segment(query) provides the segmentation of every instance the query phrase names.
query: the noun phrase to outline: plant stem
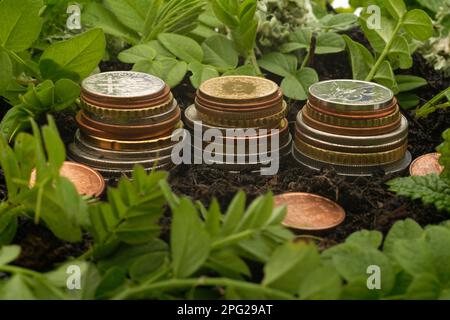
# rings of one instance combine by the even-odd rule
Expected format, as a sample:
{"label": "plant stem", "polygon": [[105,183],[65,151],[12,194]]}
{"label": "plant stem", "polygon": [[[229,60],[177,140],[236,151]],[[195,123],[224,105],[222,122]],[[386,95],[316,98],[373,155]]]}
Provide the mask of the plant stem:
{"label": "plant stem", "polygon": [[311,56],[311,50],[307,50],[307,52],[303,60],[299,70],[300,71],[304,69],[308,63]]}
{"label": "plant stem", "polygon": [[435,106],[434,105],[439,102],[442,98],[444,98],[447,93],[450,93],[450,88],[447,88],[438,94],[421,107],[417,108],[415,112],[416,119],[417,118],[419,118],[424,117],[431,113],[440,108],[441,109],[448,107],[450,102],[445,103]]}
{"label": "plant stem", "polygon": [[252,64],[255,68],[258,75],[262,75],[262,72],[257,62],[256,54],[255,53],[254,49],[251,49],[249,52],[249,54],[250,60]]}
{"label": "plant stem", "polygon": [[250,229],[251,230],[246,230],[242,232],[235,234],[221,240],[214,242],[211,246],[211,250],[216,250],[232,244],[233,244],[238,241],[249,237],[255,233],[255,231]]}
{"label": "plant stem", "polygon": [[403,17],[401,17],[397,23],[397,24],[393,32],[393,35],[386,45],[381,54],[378,58],[375,64],[367,76],[365,80],[366,81],[372,81],[381,64],[385,59],[389,52],[393,43],[396,38],[397,34],[399,31],[402,25],[403,21]]}
{"label": "plant stem", "polygon": [[173,279],[147,285],[146,286],[128,289],[115,296],[114,299],[129,299],[136,297],[149,296],[156,291],[165,291],[185,289],[197,286],[224,287],[232,287],[240,289],[257,291],[276,299],[289,300],[296,299],[293,295],[282,291],[266,287],[259,284],[252,283],[236,280],[225,278],[205,278],[187,279]]}

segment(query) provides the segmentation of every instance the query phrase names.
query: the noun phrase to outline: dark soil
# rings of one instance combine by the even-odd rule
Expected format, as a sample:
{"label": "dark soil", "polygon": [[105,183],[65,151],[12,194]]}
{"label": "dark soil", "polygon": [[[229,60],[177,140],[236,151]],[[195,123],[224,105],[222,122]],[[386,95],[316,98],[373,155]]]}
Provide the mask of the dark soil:
{"label": "dark soil", "polygon": [[[180,166],[172,171],[170,181],[173,188],[177,193],[187,195],[208,205],[213,197],[217,198],[224,209],[236,192],[242,189],[248,194],[249,201],[270,190],[275,194],[295,191],[316,193],[336,201],[347,211],[347,219],[343,225],[323,236],[322,248],[341,242],[351,233],[363,229],[378,230],[385,232],[398,220],[412,218],[422,225],[437,223],[450,218],[447,214],[437,212],[433,207],[425,207],[419,202],[397,197],[387,190],[386,182],[394,177],[381,175],[370,178],[346,178],[338,175],[330,169],[319,173],[298,167],[292,158],[283,162],[278,175],[266,177],[250,173],[233,174],[204,165]],[[39,270],[46,270],[54,263],[63,261],[69,256],[77,256],[85,250],[85,244],[72,245],[59,241],[45,228],[27,222],[22,224],[14,242],[22,246],[23,253],[17,264]],[[410,121],[410,140],[409,149],[414,157],[433,151],[441,141],[441,133],[450,126],[450,109],[431,114],[428,118],[417,120],[405,112]],[[308,64],[317,70],[321,80],[337,78],[352,78],[347,54],[340,54],[316,56]],[[421,76],[429,80],[429,86],[418,89],[416,93],[425,101],[450,85],[449,79],[445,79],[426,64],[420,56],[415,55],[413,68],[405,73]],[[72,112],[65,112],[55,116],[65,144],[72,141],[76,127]],[[192,103],[195,92],[187,80],[173,91],[183,109]],[[118,63],[106,63],[101,66],[103,71],[118,70],[128,70],[131,66]],[[302,106],[302,102],[290,102],[291,110],[289,116],[290,123],[295,121],[295,116]],[[362,42],[363,35],[354,29],[349,35]],[[4,182],[0,180],[0,192],[4,197]],[[164,223],[167,228],[170,219],[164,219]]]}

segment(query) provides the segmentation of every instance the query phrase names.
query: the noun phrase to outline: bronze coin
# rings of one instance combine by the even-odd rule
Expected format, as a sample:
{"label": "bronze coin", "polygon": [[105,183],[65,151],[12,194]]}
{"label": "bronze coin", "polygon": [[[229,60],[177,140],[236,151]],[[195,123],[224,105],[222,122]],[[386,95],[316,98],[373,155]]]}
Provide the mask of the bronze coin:
{"label": "bronze coin", "polygon": [[177,113],[169,119],[157,125],[137,126],[121,126],[109,125],[95,121],[89,118],[81,111],[77,114],[76,119],[78,125],[81,131],[85,134],[107,139],[132,140],[152,139],[166,135],[170,135],[180,120],[181,116],[180,110],[178,109]]}
{"label": "bronze coin", "polygon": [[261,109],[243,109],[239,110],[233,109],[224,109],[222,110],[210,108],[199,103],[197,99],[195,101],[195,105],[197,109],[200,113],[205,114],[212,117],[230,119],[228,120],[248,119],[261,118],[270,116],[277,113],[281,111],[283,107],[283,99],[273,105],[269,105]]}
{"label": "bronze coin", "polygon": [[362,128],[337,126],[324,123],[316,120],[312,118],[307,114],[306,109],[302,109],[302,116],[304,123],[311,127],[315,129],[334,134],[338,134],[352,136],[371,136],[385,134],[394,131],[400,126],[402,117],[399,113],[399,118],[394,122],[387,125],[375,127]]}
{"label": "bronze coin", "polygon": [[232,110],[239,111],[244,109],[247,110],[252,110],[263,109],[269,106],[279,103],[283,100],[283,96],[282,91],[278,90],[275,96],[269,99],[258,102],[252,103],[241,102],[237,101],[236,103],[217,102],[206,99],[199,95],[196,96],[196,102],[205,106],[212,109],[216,109],[221,111],[228,110]]}
{"label": "bronze coin", "polygon": [[[101,196],[105,189],[105,183],[104,179],[101,174],[92,168],[82,164],[74,162],[65,161],[62,166],[60,170],[60,175],[67,178],[72,182],[77,190],[80,194],[95,197]],[[30,186],[33,187],[35,183],[36,179],[36,170],[34,169],[31,174],[30,181]]]}
{"label": "bronze coin", "polygon": [[167,85],[159,96],[145,100],[140,101],[124,100],[119,101],[111,100],[97,100],[83,92],[81,96],[81,100],[88,104],[94,105],[101,108],[114,109],[141,109],[148,108],[170,102],[173,97],[171,93],[170,89]]}
{"label": "bronze coin", "polygon": [[215,101],[220,103],[225,102],[225,103],[248,102],[250,103],[267,99],[277,93],[279,89],[278,85],[272,81],[261,77],[247,76],[226,76],[222,77],[218,77],[210,79],[202,83],[198,91],[198,95],[210,100]]}
{"label": "bronze coin", "polygon": [[340,225],[345,219],[346,214],[343,208],[334,202],[324,197],[318,195],[306,193],[286,193],[274,197],[274,203],[275,207],[285,205],[287,206],[287,214],[283,222],[283,225],[293,229],[305,231],[326,231],[334,228]]}
{"label": "bronze coin", "polygon": [[416,159],[411,163],[409,171],[411,176],[425,176],[431,174],[438,174],[442,173],[444,169],[439,163],[440,153],[430,153],[421,156]]}

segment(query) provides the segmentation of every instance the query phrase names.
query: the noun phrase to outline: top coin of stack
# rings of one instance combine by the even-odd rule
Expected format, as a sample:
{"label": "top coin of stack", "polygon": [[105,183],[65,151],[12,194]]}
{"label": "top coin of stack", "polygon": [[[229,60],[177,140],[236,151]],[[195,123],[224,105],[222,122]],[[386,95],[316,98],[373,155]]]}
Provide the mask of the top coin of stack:
{"label": "top coin of stack", "polygon": [[174,130],[182,126],[181,119],[181,112],[168,86],[159,78],[143,73],[123,71],[101,73],[89,77],[82,82],[82,109],[77,115],[76,119],[79,129],[75,137],[75,143],[69,147],[69,156],[74,160],[91,166],[107,176],[115,176],[131,172],[134,164],[141,164],[146,169],[151,169],[155,164],[161,168],[167,168],[171,166],[171,151],[173,144],[171,137]]}
{"label": "top coin of stack", "polygon": [[[224,133],[229,129],[246,129],[250,128],[259,129],[268,129],[269,133],[264,135],[269,142],[276,137],[280,139],[280,153],[288,149],[290,137],[286,117],[288,109],[287,104],[283,99],[283,95],[277,84],[264,78],[247,76],[226,76],[211,79],[206,81],[199,87],[195,100],[195,104],[187,108],[185,113],[186,125],[192,128],[196,122],[202,122],[203,130],[215,128],[220,130]],[[246,141],[259,140],[262,136],[258,134],[253,137],[245,137]],[[232,139],[237,142],[239,138],[231,138],[224,136],[225,141]],[[280,129],[278,131],[269,129]]]}
{"label": "top coin of stack", "polygon": [[374,83],[352,80],[331,80],[317,83],[309,87],[309,100],[297,117],[294,155],[299,162],[309,167],[317,169],[329,165],[333,165],[339,173],[349,175],[370,175],[381,168],[386,172],[396,172],[404,170],[409,164],[412,156],[407,151],[408,122],[401,112],[392,91],[385,87]]}

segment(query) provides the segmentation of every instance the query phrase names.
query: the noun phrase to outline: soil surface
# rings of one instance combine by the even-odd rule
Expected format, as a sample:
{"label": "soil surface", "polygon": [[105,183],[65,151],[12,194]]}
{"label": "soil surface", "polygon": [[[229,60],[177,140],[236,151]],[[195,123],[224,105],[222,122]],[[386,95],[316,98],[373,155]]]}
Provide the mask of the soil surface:
{"label": "soil surface", "polygon": [[[181,166],[171,171],[170,182],[176,193],[187,195],[208,205],[214,196],[225,209],[236,192],[242,189],[247,193],[249,201],[270,190],[275,194],[287,192],[310,192],[324,196],[339,203],[347,212],[347,218],[340,227],[322,236],[321,248],[341,242],[351,233],[363,229],[386,231],[399,219],[412,218],[422,225],[437,223],[450,218],[446,213],[439,213],[432,207],[425,207],[419,202],[397,197],[386,189],[386,182],[395,177],[380,175],[369,178],[348,178],[339,176],[331,170],[315,172],[300,167],[290,158],[283,162],[278,175],[265,177],[258,174],[247,173],[233,174],[204,165]],[[46,228],[22,221],[14,242],[22,246],[24,252],[16,264],[39,270],[48,270],[54,263],[63,261],[69,256],[78,256],[87,248],[88,242],[72,245],[56,239]],[[414,158],[425,153],[434,152],[435,148],[441,141],[441,133],[450,126],[450,109],[431,114],[428,118],[417,120],[408,112],[403,111],[410,121],[409,149]],[[339,54],[315,56],[308,64],[317,70],[321,80],[344,78],[352,78],[347,54],[345,52]],[[425,77],[430,84],[415,91],[425,101],[450,85],[450,79],[445,79],[426,64],[419,55],[414,55],[414,67],[404,73]],[[55,115],[63,139],[67,144],[72,141],[76,126],[73,113],[67,112]],[[187,79],[173,91],[180,105],[184,108],[192,103],[195,92]],[[101,66],[103,71],[126,70],[131,66],[118,63],[105,63]],[[290,101],[289,121],[293,124],[297,113],[304,103]],[[356,30],[349,32],[350,36],[364,43],[362,33]],[[6,192],[2,175],[0,181],[0,194],[4,197]],[[169,226],[170,218],[162,220],[165,227]],[[276,77],[268,76],[279,82]]]}

